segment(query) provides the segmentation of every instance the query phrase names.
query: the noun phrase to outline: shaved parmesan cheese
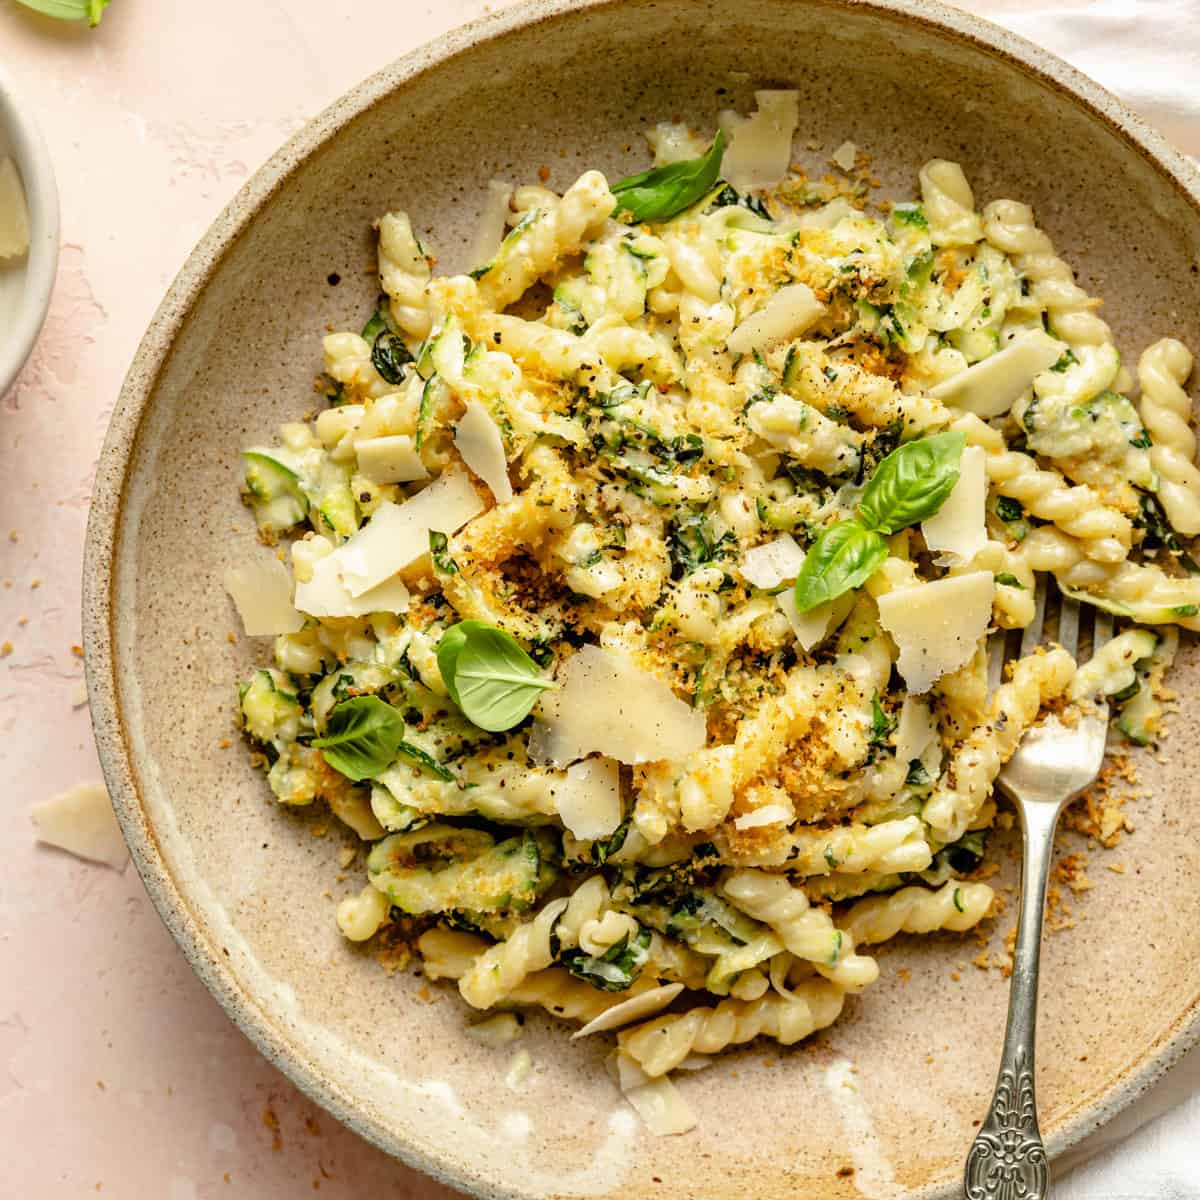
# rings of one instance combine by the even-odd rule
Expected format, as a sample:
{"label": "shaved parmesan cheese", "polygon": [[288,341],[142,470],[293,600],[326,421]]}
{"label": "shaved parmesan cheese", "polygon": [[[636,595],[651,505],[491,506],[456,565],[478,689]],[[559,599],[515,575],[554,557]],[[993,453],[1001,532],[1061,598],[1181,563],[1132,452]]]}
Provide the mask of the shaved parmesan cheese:
{"label": "shaved parmesan cheese", "polygon": [[831,161],[844,172],[850,172],[853,168],[857,159],[858,147],[854,142],[847,140],[840,145],[832,154]]}
{"label": "shaved parmesan cheese", "polygon": [[415,446],[414,438],[407,435],[389,435],[360,440],[355,443],[355,449],[359,471],[367,479],[378,484],[419,481],[428,477],[428,472]]}
{"label": "shaved parmesan cheese", "polygon": [[28,250],[30,234],[29,218],[25,194],[16,167],[9,157],[0,158],[0,261],[21,256]]}
{"label": "shaved parmesan cheese", "polygon": [[728,110],[721,113],[720,122],[729,142],[722,163],[722,176],[738,191],[775,186],[783,180],[791,160],[792,141],[798,124],[798,92],[793,90],[764,90],[756,92],[757,111],[747,118]]}
{"label": "shaved parmesan cheese", "polygon": [[504,444],[501,432],[485,406],[476,399],[466,404],[466,412],[456,426],[455,445],[467,466],[487,484],[497,501],[502,503],[512,499],[513,491],[508,475]]}
{"label": "shaved parmesan cheese", "polygon": [[1005,348],[931,388],[928,395],[986,419],[1006,413],[1031,386],[1036,376],[1056,363],[1064,351],[1064,344],[1038,330],[1031,330],[1015,338]]}
{"label": "shaved parmesan cheese", "polygon": [[618,1077],[622,1093],[652,1133],[658,1136],[669,1136],[687,1132],[696,1126],[697,1122],[693,1112],[670,1080],[664,1076],[656,1078],[648,1076],[622,1052],[617,1053]]}
{"label": "shaved parmesan cheese", "polygon": [[910,691],[917,694],[926,692],[936,680],[962,666],[970,659],[989,624],[995,587],[992,572],[978,571],[898,589],[879,597],[877,602],[881,624],[892,636],[899,650],[898,668]]}
{"label": "shaved parmesan cheese", "polygon": [[626,764],[683,759],[706,745],[706,719],[704,713],[679,700],[665,682],[637,666],[629,657],[589,644],[572,656],[558,674],[559,689],[542,695],[529,741],[529,753],[537,760],[564,766],[597,751]]}
{"label": "shaved parmesan cheese", "polygon": [[964,449],[961,456],[959,477],[953,489],[937,513],[922,522],[921,529],[929,551],[949,553],[966,563],[983,549],[988,541],[985,520],[985,507],[987,495],[986,453],[981,447],[971,446]]}
{"label": "shaved parmesan cheese", "polygon": [[118,870],[124,867],[129,855],[104,784],[93,782],[80,784],[34,806],[31,813],[39,841],[67,851],[79,857],[105,864]]}
{"label": "shaved parmesan cheese", "polygon": [[593,758],[572,765],[566,772],[565,778],[555,786],[554,795],[557,812],[566,828],[577,838],[591,840],[609,836],[616,830],[622,819],[619,764],[611,759]]}
{"label": "shaved parmesan cheese", "polygon": [[793,811],[783,805],[775,804],[767,804],[734,818],[735,829],[742,830],[776,824],[787,824],[791,822],[795,815]]}
{"label": "shaved parmesan cheese", "polygon": [[514,191],[513,184],[492,178],[488,183],[488,188],[483,210],[477,223],[475,239],[471,259],[473,267],[486,267],[494,259],[507,232],[507,221],[511,210],[510,204]]}
{"label": "shaved parmesan cheese", "polygon": [[526,1049],[520,1049],[513,1055],[504,1078],[505,1085],[511,1090],[519,1090],[521,1085],[531,1072],[533,1065],[532,1057]]}
{"label": "shaved parmesan cheese", "polygon": [[484,506],[469,478],[460,470],[454,470],[440,476],[415,496],[400,505],[385,502],[376,509],[368,525],[353,536],[329,557],[337,559],[343,584],[352,596],[358,597],[387,580],[415,560],[428,553],[430,529],[451,535],[483,510]]}
{"label": "shaved parmesan cheese", "polygon": [[805,553],[788,533],[784,533],[772,541],[754,548],[746,553],[739,568],[743,578],[754,587],[771,590],[785,581],[795,580],[805,560]]}
{"label": "shaved parmesan cheese", "polygon": [[939,733],[938,725],[927,700],[917,695],[906,694],[897,725],[895,742],[896,758],[903,763],[909,763],[915,760],[925,761],[926,753],[937,747],[940,756]]}
{"label": "shaved parmesan cheese", "polygon": [[275,557],[225,570],[224,584],[238,611],[246,636],[270,636],[297,632],[304,626],[304,617],[292,604],[292,581],[286,566]]}
{"label": "shaved parmesan cheese", "polygon": [[693,133],[687,125],[680,123],[660,122],[645,136],[654,154],[654,166],[661,166],[678,161],[697,158],[703,155],[707,148],[707,143]]}
{"label": "shaved parmesan cheese", "polygon": [[825,307],[806,284],[796,283],[781,288],[760,308],[739,324],[728,337],[727,346],[733,354],[746,354],[755,349],[800,335],[822,317]]}
{"label": "shaved parmesan cheese", "polygon": [[599,1032],[611,1030],[655,1014],[668,1006],[683,989],[682,983],[670,983],[641,993],[606,1010],[574,1033],[572,1039],[578,1039]]}
{"label": "shaved parmesan cheese", "polygon": [[467,1027],[467,1032],[469,1037],[490,1048],[497,1048],[510,1044],[521,1036],[522,1028],[515,1015],[511,1013],[501,1013]]}
{"label": "shaved parmesan cheese", "polygon": [[295,590],[295,608],[313,617],[357,617],[376,612],[404,613],[409,607],[409,593],[402,580],[396,576],[357,596],[352,595],[344,584],[336,551],[317,560],[311,566],[311,579],[307,582],[297,582]]}
{"label": "shaved parmesan cheese", "polygon": [[827,636],[833,613],[833,601],[825,602],[801,614],[797,608],[794,589],[788,588],[776,597],[777,604],[788,620],[802,648],[806,651],[810,651]]}

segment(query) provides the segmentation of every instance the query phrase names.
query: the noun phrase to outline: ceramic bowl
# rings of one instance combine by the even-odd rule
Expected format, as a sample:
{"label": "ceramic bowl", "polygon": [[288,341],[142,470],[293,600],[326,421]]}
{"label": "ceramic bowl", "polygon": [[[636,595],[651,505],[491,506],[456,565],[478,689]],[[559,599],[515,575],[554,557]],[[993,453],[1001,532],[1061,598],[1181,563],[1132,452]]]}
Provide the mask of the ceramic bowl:
{"label": "ceramic bowl", "polygon": [[[604,1073],[605,1040],[570,1041],[548,1021],[530,1020],[524,1042],[535,1068],[515,1093],[503,1084],[509,1054],[469,1040],[458,995],[424,985],[411,968],[392,973],[339,938],[331,901],[361,886],[361,860],[339,880],[336,831],[315,838],[330,818],[277,807],[233,734],[234,683],[264,649],[226,639],[237,622],[220,584],[222,570],[254,547],[253,523],[238,501],[239,449],[311,409],[323,327],[356,327],[373,306],[371,219],[393,207],[408,209],[445,270],[462,267],[489,176],[533,180],[544,166],[558,189],[592,165],[616,178],[647,163],[642,131],[678,114],[707,129],[722,107],[750,108],[755,87],[786,84],[801,91],[798,156],[814,170],[847,137],[872,154],[884,194],[911,195],[917,166],[933,155],[961,160],[981,202],[1004,195],[1028,200],[1091,292],[1099,294],[1127,355],[1169,332],[1200,346],[1200,181],[1192,168],[1098,87],[1042,51],[972,17],[927,3],[834,0],[535,0],[448,35],[368,80],[294,137],[244,188],[194,251],[151,324],[124,385],[97,477],[86,560],[85,630],[92,708],[105,773],[137,865],[163,917],[204,982],[268,1058],[352,1129],[410,1163],[477,1195],[503,1197],[916,1197],[956,1197],[963,1157],[992,1089],[1005,1008],[1006,980],[971,964],[982,948],[969,938],[915,938],[884,953],[882,978],[828,1032],[789,1052],[760,1042],[681,1083],[701,1122],[689,1136],[656,1141],[636,1124]],[[1136,832],[1090,864],[1091,891],[1066,900],[1075,928],[1049,936],[1044,955],[1039,1073],[1042,1125],[1055,1155],[1125,1106],[1200,1036],[1200,804],[1189,756],[1200,737],[1198,706],[1183,704],[1160,756],[1140,759],[1142,796],[1128,807]],[[1196,656],[1188,651],[1175,676],[1181,694],[1196,687]],[[991,940],[998,952],[1016,907],[1012,902]]]}
{"label": "ceramic bowl", "polygon": [[23,183],[30,220],[30,245],[27,255],[14,263],[0,265],[0,396],[6,392],[28,357],[46,317],[55,278],[59,249],[59,211],[57,190],[50,158],[26,101],[19,96],[6,73],[0,67],[0,159],[11,156]]}

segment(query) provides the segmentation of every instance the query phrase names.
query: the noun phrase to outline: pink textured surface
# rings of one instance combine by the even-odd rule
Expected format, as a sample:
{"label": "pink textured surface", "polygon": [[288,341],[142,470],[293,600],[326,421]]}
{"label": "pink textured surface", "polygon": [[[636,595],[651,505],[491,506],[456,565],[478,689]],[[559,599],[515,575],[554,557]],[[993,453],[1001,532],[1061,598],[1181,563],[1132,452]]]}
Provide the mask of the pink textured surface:
{"label": "pink textured surface", "polygon": [[[131,867],[119,874],[34,845],[26,811],[31,803],[98,772],[85,708],[71,708],[83,665],[71,648],[78,640],[78,571],[94,463],[125,367],[166,285],[206,226],[249,174],[297,127],[362,77],[410,48],[506,0],[409,0],[383,7],[347,0],[211,0],[203,5],[116,0],[97,32],[58,24],[0,5],[0,56],[37,112],[58,171],[63,217],[63,253],[50,318],[28,367],[0,406],[0,637],[14,646],[0,665],[0,773],[8,782],[0,881],[0,1128],[7,1153],[0,1158],[0,1196],[52,1200],[94,1195],[192,1200],[238,1197],[271,1200],[317,1191],[323,1196],[443,1197],[451,1193],[384,1157],[324,1116],[258,1056],[197,982],[161,925]],[[1014,0],[993,0],[993,12],[1015,7]]]}

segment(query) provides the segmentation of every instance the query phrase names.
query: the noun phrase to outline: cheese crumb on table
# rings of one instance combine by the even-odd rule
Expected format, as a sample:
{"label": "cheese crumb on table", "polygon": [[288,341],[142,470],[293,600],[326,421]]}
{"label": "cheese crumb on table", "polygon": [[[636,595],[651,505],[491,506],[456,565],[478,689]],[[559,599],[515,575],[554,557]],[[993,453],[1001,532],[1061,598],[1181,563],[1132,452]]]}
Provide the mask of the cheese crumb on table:
{"label": "cheese crumb on table", "polygon": [[79,784],[35,805],[31,812],[39,841],[67,851],[75,856],[122,870],[128,858],[128,853],[105,786],[97,781]]}

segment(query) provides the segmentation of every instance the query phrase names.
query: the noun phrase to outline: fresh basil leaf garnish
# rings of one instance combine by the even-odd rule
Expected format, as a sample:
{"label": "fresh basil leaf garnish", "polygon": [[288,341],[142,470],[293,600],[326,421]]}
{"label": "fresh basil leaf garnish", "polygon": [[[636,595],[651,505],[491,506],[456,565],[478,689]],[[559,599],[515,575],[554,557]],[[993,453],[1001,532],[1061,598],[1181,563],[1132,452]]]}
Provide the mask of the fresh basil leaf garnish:
{"label": "fresh basil leaf garnish", "polygon": [[698,158],[670,163],[624,179],[613,186],[612,191],[617,201],[616,214],[628,213],[633,223],[667,220],[698,202],[712,189],[718,178],[725,145],[723,132],[718,130],[710,149]]}
{"label": "fresh basil leaf garnish", "polygon": [[921,438],[898,447],[881,462],[865,488],[858,510],[864,526],[880,533],[891,534],[931,517],[939,510],[959,478],[959,467],[966,439],[963,433],[947,432]]}
{"label": "fresh basil leaf garnish", "polygon": [[383,771],[393,762],[404,739],[406,728],[402,714],[390,704],[376,696],[364,695],[341,701],[331,711],[324,736],[313,740],[311,746],[321,749],[328,764],[355,782],[374,777]]}
{"label": "fresh basil leaf garnish", "polygon": [[385,329],[377,335],[374,341],[371,353],[371,361],[377,372],[387,383],[396,385],[402,382],[406,365],[414,361],[413,356],[400,336]]}
{"label": "fresh basil leaf garnish", "polygon": [[649,929],[641,928],[631,942],[628,934],[601,955],[593,956],[581,949],[568,950],[562,954],[561,960],[568,972],[602,991],[624,991],[635,982],[649,956],[651,938]]}
{"label": "fresh basil leaf garnish", "polygon": [[869,529],[855,518],[834,525],[822,533],[809,550],[795,584],[795,598],[798,611],[803,613],[860,585],[882,565],[888,554],[887,543],[879,533]]}
{"label": "fresh basil leaf garnish", "polygon": [[112,0],[17,0],[26,7],[50,17],[63,20],[87,20],[91,27],[98,26],[104,11]]}
{"label": "fresh basil leaf garnish", "polygon": [[510,635],[483,622],[468,619],[447,630],[438,646],[437,656],[439,668],[449,693],[468,720],[488,732],[500,732],[513,728],[529,714],[541,692],[557,686],[540,674],[537,665]]}

